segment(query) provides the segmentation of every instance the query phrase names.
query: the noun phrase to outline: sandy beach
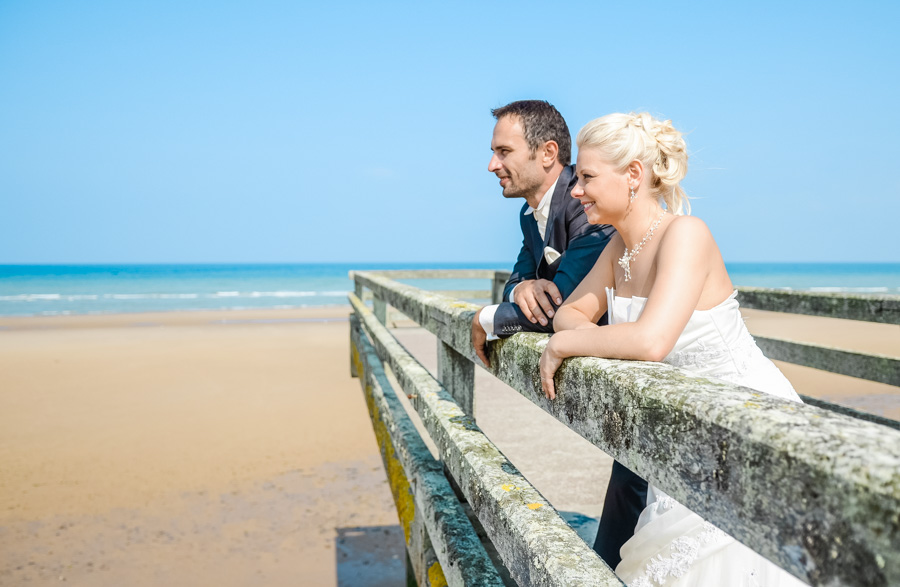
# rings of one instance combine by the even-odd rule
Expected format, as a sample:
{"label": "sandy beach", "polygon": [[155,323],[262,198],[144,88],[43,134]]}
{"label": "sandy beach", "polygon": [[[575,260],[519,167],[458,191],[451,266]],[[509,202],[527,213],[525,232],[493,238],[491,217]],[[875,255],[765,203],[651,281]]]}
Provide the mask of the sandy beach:
{"label": "sandy beach", "polygon": [[[79,585],[398,585],[404,578],[403,543],[358,381],[349,376],[347,307],[317,309],[203,312],[0,319],[0,585],[73,583]],[[777,336],[896,356],[900,353],[900,327],[747,311],[747,323],[754,334]],[[781,364],[799,392],[893,418],[900,418],[900,389]],[[499,394],[478,402],[479,422],[499,444],[503,437],[502,418],[490,418]],[[433,342],[418,329],[401,329],[410,345],[433,355]],[[503,448],[517,465],[515,443]],[[539,478],[534,482],[556,504],[552,488],[543,489]],[[583,498],[560,495],[566,506]]]}
{"label": "sandy beach", "polygon": [[341,562],[355,556],[345,535],[380,548],[370,553],[402,579],[402,539],[358,382],[349,376],[347,308],[272,312],[210,312],[19,319],[2,319],[0,337],[0,579],[1,585],[74,583],[80,585],[298,585],[351,584],[355,567],[371,561]]}

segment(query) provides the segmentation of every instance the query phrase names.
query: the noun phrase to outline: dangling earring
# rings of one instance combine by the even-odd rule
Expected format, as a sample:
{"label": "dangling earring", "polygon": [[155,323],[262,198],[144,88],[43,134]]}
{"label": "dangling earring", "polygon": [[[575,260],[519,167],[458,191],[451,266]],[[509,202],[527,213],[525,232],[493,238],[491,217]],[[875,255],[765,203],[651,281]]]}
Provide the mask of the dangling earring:
{"label": "dangling earring", "polygon": [[634,199],[635,201],[636,195],[634,189],[634,187],[631,187],[630,190],[630,194],[629,203],[633,203]]}

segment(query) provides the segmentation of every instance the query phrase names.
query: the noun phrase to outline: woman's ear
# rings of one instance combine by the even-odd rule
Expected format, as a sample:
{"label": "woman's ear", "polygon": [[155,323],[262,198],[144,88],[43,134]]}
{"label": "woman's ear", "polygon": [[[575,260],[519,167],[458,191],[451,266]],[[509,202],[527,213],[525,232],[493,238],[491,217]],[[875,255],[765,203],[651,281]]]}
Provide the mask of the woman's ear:
{"label": "woman's ear", "polygon": [[638,160],[633,160],[628,166],[626,170],[626,174],[628,177],[629,184],[633,186],[636,190],[641,185],[643,178],[644,171],[642,163]]}

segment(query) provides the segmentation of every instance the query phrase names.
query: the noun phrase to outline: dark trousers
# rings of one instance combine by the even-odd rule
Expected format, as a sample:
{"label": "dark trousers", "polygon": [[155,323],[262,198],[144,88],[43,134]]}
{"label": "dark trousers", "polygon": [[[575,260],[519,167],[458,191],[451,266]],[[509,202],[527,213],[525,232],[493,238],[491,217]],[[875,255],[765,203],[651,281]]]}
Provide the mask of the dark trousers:
{"label": "dark trousers", "polygon": [[614,462],[599,525],[598,532],[593,548],[613,570],[621,561],[620,550],[623,544],[632,536],[639,517],[646,505],[648,483],[616,460]]}

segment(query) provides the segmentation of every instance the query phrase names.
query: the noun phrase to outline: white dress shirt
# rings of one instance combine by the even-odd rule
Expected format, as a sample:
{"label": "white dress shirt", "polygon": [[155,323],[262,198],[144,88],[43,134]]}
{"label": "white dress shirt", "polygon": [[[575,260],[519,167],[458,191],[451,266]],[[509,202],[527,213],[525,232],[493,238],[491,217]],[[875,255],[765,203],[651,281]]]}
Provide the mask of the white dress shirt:
{"label": "white dress shirt", "polygon": [[[550,206],[554,191],[558,182],[558,177],[544,195],[536,208],[529,207],[524,213],[526,216],[531,215],[537,223],[537,227],[542,240],[545,238],[547,223],[549,218]],[[483,307],[479,316],[479,322],[487,334],[487,340],[497,340],[499,337],[494,334],[494,318],[498,305],[495,304]],[[514,303],[514,291],[518,284],[510,291],[507,301]]]}

